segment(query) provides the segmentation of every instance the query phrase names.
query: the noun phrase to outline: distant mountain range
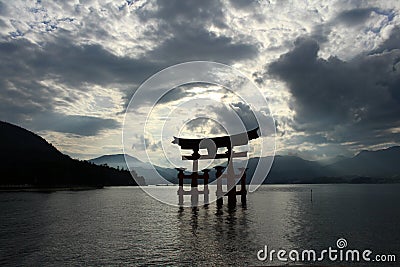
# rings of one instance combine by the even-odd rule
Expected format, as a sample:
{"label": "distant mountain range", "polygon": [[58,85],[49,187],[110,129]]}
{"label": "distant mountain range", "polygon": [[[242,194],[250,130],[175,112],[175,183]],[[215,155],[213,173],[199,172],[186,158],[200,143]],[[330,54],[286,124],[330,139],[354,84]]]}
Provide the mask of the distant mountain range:
{"label": "distant mountain range", "polygon": [[[165,184],[165,179],[158,179],[157,170],[168,182],[177,183],[177,173],[175,169],[155,166],[156,172],[150,163],[143,162],[134,157],[127,155],[129,166],[133,166],[129,172],[123,154],[106,155],[87,161],[80,161],[63,154],[41,137],[23,128],[4,122],[0,122],[0,187],[7,187],[20,185],[35,187],[60,187],[91,186],[99,187],[107,185],[137,185],[131,173],[140,184]],[[384,183],[400,181],[400,146],[396,146],[385,149],[372,151],[363,150],[352,158],[338,157],[330,161],[309,161],[296,156],[275,156],[274,161],[265,183]],[[250,158],[248,162],[247,178],[249,182],[260,158]],[[210,173],[210,180],[215,179],[215,172],[213,169]]]}
{"label": "distant mountain range", "polygon": [[[309,161],[296,156],[275,156],[272,167],[264,183],[371,183],[400,182],[400,164],[398,164],[400,157],[400,147],[396,146],[385,149],[374,151],[362,151],[352,158],[348,158],[339,156],[329,161]],[[147,184],[151,184],[166,183],[155,178],[154,171],[150,163],[145,163],[129,155],[127,157],[133,167],[137,173],[145,178]],[[106,163],[110,166],[127,168],[123,154],[116,155],[106,155],[89,161],[97,164],[102,164]],[[177,183],[177,170],[155,166],[156,169],[169,181],[173,183]],[[259,160],[259,158],[251,158],[248,162],[247,180],[250,181]],[[215,176],[215,172],[210,171],[211,181]]]}
{"label": "distant mountain range", "polygon": [[[305,160],[299,157],[293,156],[276,156],[265,183],[377,183],[400,182],[400,165],[397,163],[400,158],[400,146],[395,146],[390,148],[374,151],[363,150],[355,156],[350,158],[342,157],[337,157],[335,161],[330,164],[326,164],[326,162],[312,161]],[[249,176],[251,176],[259,159],[254,158],[249,160]]]}
{"label": "distant mountain range", "polygon": [[347,159],[342,160],[330,165],[328,165],[331,170],[336,172],[336,175],[344,176],[345,175],[359,176],[374,177],[398,177],[400,173],[400,146],[395,146],[386,149],[373,151],[364,150],[357,154],[355,157]]}
{"label": "distant mountain range", "polygon": [[[65,187],[69,188],[80,187],[99,187],[111,185],[137,185],[129,172],[115,169],[110,167],[100,166],[84,161],[75,160],[61,153],[44,139],[30,131],[9,123],[0,121],[0,170],[1,174],[0,183],[0,187],[7,188],[24,185],[26,187],[44,187],[48,188],[57,187]],[[144,183],[143,177],[139,177],[133,170],[132,175],[136,176],[139,182]]]}
{"label": "distant mountain range", "polygon": [[[165,180],[159,177],[158,173],[162,175],[162,177],[173,183],[177,182],[176,177],[177,170],[170,168],[165,168],[158,166],[154,166],[149,163],[143,162],[136,158],[132,156],[126,154],[126,158],[129,164],[129,166],[133,166],[133,168],[137,174],[145,178],[146,184],[165,184],[166,182]],[[94,159],[90,159],[89,162],[99,165],[107,164],[109,166],[116,168],[128,169],[128,167],[123,154],[115,154],[111,155],[104,155]]]}

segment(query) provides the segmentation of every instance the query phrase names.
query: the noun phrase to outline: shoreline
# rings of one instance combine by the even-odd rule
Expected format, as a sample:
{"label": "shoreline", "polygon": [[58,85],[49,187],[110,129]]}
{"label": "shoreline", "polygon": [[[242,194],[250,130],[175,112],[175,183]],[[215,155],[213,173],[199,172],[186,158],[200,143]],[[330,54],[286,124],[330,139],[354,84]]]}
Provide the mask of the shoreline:
{"label": "shoreline", "polygon": [[0,193],[3,192],[42,192],[47,193],[61,191],[82,191],[91,190],[102,189],[105,187],[103,186],[68,186],[48,187],[20,187],[16,186],[10,187],[12,186],[8,187],[0,187]]}

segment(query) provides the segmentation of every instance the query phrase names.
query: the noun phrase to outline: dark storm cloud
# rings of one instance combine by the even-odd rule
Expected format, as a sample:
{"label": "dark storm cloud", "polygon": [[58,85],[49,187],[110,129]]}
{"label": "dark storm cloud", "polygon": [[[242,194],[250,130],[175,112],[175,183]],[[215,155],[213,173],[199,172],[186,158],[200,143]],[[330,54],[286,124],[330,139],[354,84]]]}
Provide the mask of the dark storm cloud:
{"label": "dark storm cloud", "polygon": [[222,106],[218,106],[208,105],[208,109],[215,114],[216,114],[217,122],[228,130],[229,134],[233,134],[240,133],[246,130],[250,130],[256,128],[252,126],[258,123],[253,119],[248,120],[252,115],[254,119],[254,116],[251,111],[245,107],[242,111],[241,107],[246,104],[240,103],[234,103],[229,106],[224,105]]}
{"label": "dark storm cloud", "polygon": [[0,15],[3,15],[7,13],[7,8],[6,10],[7,6],[2,2],[0,2]]}
{"label": "dark storm cloud", "polygon": [[[389,52],[386,48],[384,53],[362,54],[346,62],[333,56],[326,60],[318,57],[319,45],[317,41],[309,38],[299,38],[295,43],[295,49],[281,56],[277,61],[270,64],[268,70],[270,74],[286,82],[294,98],[293,106],[296,112],[294,128],[299,131],[303,131],[310,134],[316,132],[326,132],[324,137],[337,142],[348,142],[371,143],[400,141],[399,135],[384,135],[389,129],[399,126],[400,102],[399,94],[400,76],[399,62],[400,54],[400,42]],[[394,44],[391,40],[398,38],[399,30],[395,29],[387,42]]]}
{"label": "dark storm cloud", "polygon": [[186,61],[199,60],[204,60],[221,62],[227,64],[237,60],[250,59],[257,55],[257,50],[255,46],[243,43],[236,43],[229,37],[221,36],[217,36],[213,33],[211,33],[204,29],[196,30],[184,27],[182,30],[176,30],[179,32],[172,38],[167,40],[149,54],[153,58],[160,58],[174,63],[178,63]]}
{"label": "dark storm cloud", "polygon": [[133,59],[126,57],[119,57],[106,50],[99,45],[85,45],[81,46],[75,45],[68,39],[60,38],[53,42],[46,43],[42,46],[32,43],[24,39],[18,39],[7,42],[0,43],[0,56],[1,60],[0,67],[1,73],[3,79],[41,79],[49,77],[71,86],[79,86],[83,83],[89,83],[103,85],[115,83],[139,83],[149,76],[158,66],[141,60]]}
{"label": "dark storm cloud", "polygon": [[[79,91],[84,92],[82,85],[86,83],[104,85],[115,83],[133,83],[145,78],[155,67],[145,62],[139,63],[127,58],[120,58],[103,49],[99,46],[93,45],[80,47],[72,44],[67,40],[60,40],[56,43],[48,43],[43,46],[39,46],[24,39],[18,39],[0,43],[0,83],[1,89],[0,104],[0,116],[8,121],[22,124],[37,130],[44,130],[51,129],[57,131],[86,135],[95,134],[100,130],[106,128],[115,128],[118,124],[114,120],[89,117],[70,116],[66,115],[63,119],[61,114],[57,114],[58,127],[54,127],[50,120],[46,123],[40,115],[44,112],[50,116],[56,106],[61,106],[60,99],[70,104],[78,100]],[[39,82],[47,79],[51,79],[64,86],[68,87],[67,91],[60,90],[50,85],[46,85]],[[32,121],[37,123],[32,125]]]}
{"label": "dark storm cloud", "polygon": [[238,102],[236,103],[232,103],[231,106],[233,109],[238,115],[243,122],[247,130],[255,129],[255,128],[259,127],[259,125],[256,118],[254,113],[250,107],[250,106],[242,102]]}
{"label": "dark storm cloud", "polygon": [[238,60],[254,58],[258,53],[257,45],[246,40],[235,40],[230,37],[214,34],[208,30],[210,26],[214,26],[218,28],[227,28],[225,21],[224,6],[221,1],[213,0],[200,1],[192,0],[184,1],[173,0],[169,1],[157,1],[157,10],[145,12],[140,15],[142,20],[146,22],[151,19],[156,19],[160,21],[158,29],[155,34],[158,36],[172,36],[161,42],[153,51],[149,52],[147,56],[155,60],[164,60],[172,64],[193,60],[207,60],[216,61],[228,64]]}
{"label": "dark storm cloud", "polygon": [[359,9],[355,9],[344,11],[337,16],[335,20],[335,21],[339,23],[343,23],[350,26],[357,25],[364,23],[370,16],[373,11],[377,11],[377,9],[375,8],[363,8]]}
{"label": "dark storm cloud", "polygon": [[391,33],[390,37],[383,42],[378,48],[371,52],[371,54],[381,53],[387,51],[385,52],[391,51],[397,49],[399,49],[400,45],[400,28],[398,27],[396,27]]}
{"label": "dark storm cloud", "polygon": [[219,27],[227,27],[225,20],[225,15],[223,11],[224,7],[222,2],[219,0],[201,0],[203,1],[191,0],[184,1],[176,0],[171,0],[167,1],[159,0],[154,3],[158,7],[154,10],[141,11],[139,15],[144,22],[152,18],[161,19],[165,25],[164,26],[169,26],[173,27],[180,24],[187,27],[202,26],[212,23]]}
{"label": "dark storm cloud", "polygon": [[121,125],[113,119],[105,119],[96,117],[88,116],[71,115],[67,115],[56,113],[51,113],[49,114],[41,114],[36,117],[34,124],[32,124],[30,128],[36,130],[48,130],[65,133],[70,133],[83,136],[92,136],[97,134],[101,131],[107,129],[113,129],[118,127]]}
{"label": "dark storm cloud", "polygon": [[252,109],[249,105],[243,102],[239,101],[239,102],[232,103],[228,106],[214,106],[210,105],[208,106],[209,110],[217,115],[217,121],[224,127],[229,131],[229,134],[234,134],[255,129],[255,128],[260,127],[263,135],[266,136],[274,135],[276,130],[276,125],[272,124],[274,123],[273,119],[270,114],[268,110],[256,110]]}
{"label": "dark storm cloud", "polygon": [[250,6],[257,1],[249,0],[230,0],[229,2],[236,8],[240,9],[244,9],[249,7]]}

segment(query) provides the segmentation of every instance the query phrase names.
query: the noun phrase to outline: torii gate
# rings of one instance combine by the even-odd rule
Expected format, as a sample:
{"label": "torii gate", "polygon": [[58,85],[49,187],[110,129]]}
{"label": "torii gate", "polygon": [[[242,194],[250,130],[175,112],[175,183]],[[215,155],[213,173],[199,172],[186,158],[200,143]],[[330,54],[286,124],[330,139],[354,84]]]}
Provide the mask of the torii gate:
{"label": "torii gate", "polygon": [[[247,132],[229,136],[196,139],[180,138],[174,137],[173,144],[177,144],[183,149],[188,149],[193,150],[192,155],[183,155],[181,160],[192,160],[193,164],[192,173],[188,175],[184,174],[185,168],[177,168],[178,172],[179,187],[178,191],[179,201],[179,206],[183,206],[184,199],[184,195],[191,195],[192,206],[196,207],[198,203],[198,194],[204,194],[204,204],[208,206],[209,200],[209,192],[208,188],[209,176],[209,170],[204,168],[202,176],[198,172],[198,160],[211,159],[221,159],[228,158],[227,170],[226,174],[222,174],[225,167],[219,166],[215,167],[216,171],[217,187],[216,196],[217,194],[217,206],[220,207],[223,203],[223,196],[228,195],[228,206],[236,206],[236,195],[241,195],[241,199],[242,205],[246,205],[246,197],[247,193],[246,186],[246,168],[239,168],[241,174],[235,175],[232,158],[247,157],[247,151],[243,152],[234,152],[233,147],[238,146],[247,145],[249,140],[259,138],[258,127]],[[191,190],[186,192],[183,188],[183,179],[191,179]],[[204,190],[199,192],[198,188],[198,179],[204,179]],[[227,186],[228,192],[224,192],[222,186],[222,179],[227,178]],[[240,191],[236,191],[236,179],[241,178],[241,187]],[[207,155],[199,155],[200,148],[205,148],[209,151]],[[227,153],[217,154],[218,148],[227,148]]]}

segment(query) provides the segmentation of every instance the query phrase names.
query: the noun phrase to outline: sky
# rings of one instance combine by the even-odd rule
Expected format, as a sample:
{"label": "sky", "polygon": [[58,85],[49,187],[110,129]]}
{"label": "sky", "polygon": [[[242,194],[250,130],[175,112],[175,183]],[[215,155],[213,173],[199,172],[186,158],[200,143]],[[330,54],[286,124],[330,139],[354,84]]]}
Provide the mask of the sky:
{"label": "sky", "polygon": [[[340,155],[351,156],[363,149],[378,149],[400,144],[400,1],[295,1],[241,0],[95,1],[0,1],[0,120],[11,122],[38,133],[61,151],[75,158],[88,159],[105,154],[122,153],[121,135],[129,102],[140,85],[154,74],[176,64],[197,60],[218,62],[235,68],[252,81],[257,88],[245,89],[256,96],[260,90],[268,105],[268,116],[273,116],[276,128],[276,154],[297,155],[310,160],[327,159]],[[219,125],[229,124],[229,117],[220,115],[233,111],[242,118],[247,118],[250,105],[222,86],[197,83],[178,87],[162,97],[150,116],[156,119],[153,125],[168,112],[188,101],[193,101],[192,115],[213,114],[216,121],[197,119],[185,124],[184,112],[175,112],[174,118],[165,120],[170,127],[166,137],[172,139],[172,134],[195,135],[218,135],[225,131]],[[131,136],[139,144],[129,152],[143,160],[143,148],[156,154],[162,150],[162,141],[156,136],[138,131]],[[215,101],[204,111],[204,103],[194,103],[201,96]],[[138,122],[143,119],[138,111]],[[139,147],[145,139],[145,147]]]}

